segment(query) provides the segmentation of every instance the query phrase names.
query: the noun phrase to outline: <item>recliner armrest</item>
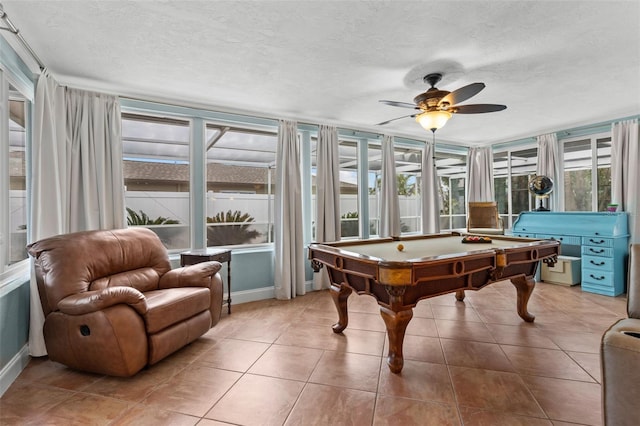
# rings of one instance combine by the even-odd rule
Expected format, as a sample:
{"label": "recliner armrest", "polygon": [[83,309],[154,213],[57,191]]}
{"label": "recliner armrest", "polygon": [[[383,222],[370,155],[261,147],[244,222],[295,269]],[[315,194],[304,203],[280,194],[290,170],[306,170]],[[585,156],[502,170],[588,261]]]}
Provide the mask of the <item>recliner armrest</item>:
{"label": "recliner armrest", "polygon": [[98,290],[79,293],[68,296],[60,301],[57,306],[60,312],[71,315],[80,315],[98,311],[119,304],[126,304],[130,306],[140,314],[147,313],[147,304],[143,293],[132,287],[122,286],[115,286]]}
{"label": "recliner armrest", "polygon": [[221,263],[216,261],[209,261],[173,269],[161,276],[158,287],[160,289],[183,287],[210,287],[211,283],[211,277],[217,273],[222,267]]}

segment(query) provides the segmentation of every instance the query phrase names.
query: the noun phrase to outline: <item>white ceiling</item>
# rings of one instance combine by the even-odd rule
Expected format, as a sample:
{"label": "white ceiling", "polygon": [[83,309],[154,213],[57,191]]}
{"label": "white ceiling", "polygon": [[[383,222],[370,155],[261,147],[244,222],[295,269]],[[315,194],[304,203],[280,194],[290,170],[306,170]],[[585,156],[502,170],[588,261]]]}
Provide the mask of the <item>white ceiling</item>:
{"label": "white ceiling", "polygon": [[374,124],[413,112],[377,102],[382,99],[409,102],[428,87],[421,78],[432,71],[445,73],[437,88],[451,91],[474,82],[484,82],[487,88],[465,103],[495,103],[509,106],[505,111],[487,114],[454,116],[437,134],[439,141],[480,146],[640,114],[640,1],[264,1],[62,1],[2,0],[5,13],[60,83],[129,96],[276,118],[286,118],[423,139],[430,136],[410,117],[381,127]]}

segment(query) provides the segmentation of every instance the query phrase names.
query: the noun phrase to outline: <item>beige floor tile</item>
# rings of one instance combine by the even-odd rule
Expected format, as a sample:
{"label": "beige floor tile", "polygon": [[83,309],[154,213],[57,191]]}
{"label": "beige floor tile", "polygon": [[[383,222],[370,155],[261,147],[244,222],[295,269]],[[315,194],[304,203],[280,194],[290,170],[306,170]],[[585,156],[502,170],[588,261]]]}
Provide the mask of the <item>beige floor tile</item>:
{"label": "beige floor tile", "polygon": [[438,402],[448,405],[455,404],[453,390],[448,370],[446,365],[415,361],[409,360],[405,360],[403,369],[399,374],[395,374],[390,371],[386,363],[382,365],[378,392],[380,395],[401,397],[424,401]]}
{"label": "beige floor tile", "polygon": [[458,340],[442,339],[441,342],[447,365],[476,368],[491,370],[507,371],[511,372],[515,371],[511,363],[498,344],[494,344],[481,342],[474,342]]}
{"label": "beige floor tile", "polygon": [[569,357],[570,357],[584,369],[596,382],[601,383],[601,374],[600,355],[598,354],[587,353],[577,352],[566,352]]}
{"label": "beige floor tile", "polygon": [[599,384],[532,376],[523,376],[524,380],[550,419],[587,425],[593,425],[597,426],[602,424],[601,401],[601,388]]}
{"label": "beige floor tile", "polygon": [[288,328],[275,343],[283,345],[298,346],[336,351],[350,352],[380,356],[384,347],[385,333],[347,328],[343,333],[334,333],[331,327],[321,326],[300,326],[296,325]]}
{"label": "beige floor tile", "polygon": [[560,349],[552,340],[548,338],[543,330],[530,323],[526,323],[520,319],[520,322],[514,325],[492,324],[485,324],[497,343],[509,345],[544,348],[551,349]]}
{"label": "beige floor tile", "polygon": [[207,418],[229,423],[245,425],[268,426],[282,425],[289,414],[304,386],[304,382],[294,381],[276,378],[246,374],[225,394],[205,416]]}
{"label": "beige floor tile", "polygon": [[[70,398],[62,402],[46,412],[47,419],[66,420],[67,424],[80,425],[107,425],[118,418],[132,407],[133,403],[112,398],[80,393],[77,393]],[[91,407],[90,411],[86,407]]]}
{"label": "beige floor tile", "polygon": [[417,305],[413,308],[413,318],[433,318],[433,313],[432,306],[430,302],[431,299],[424,299],[419,301]]}
{"label": "beige floor tile", "polygon": [[377,390],[381,362],[382,357],[344,352],[325,351],[318,363],[308,382],[327,385],[354,389],[373,392]]}
{"label": "beige floor tile", "polygon": [[[403,344],[403,357],[407,360],[413,360],[433,363],[444,364],[445,361],[440,339],[434,337],[430,337],[414,335],[406,335]],[[384,356],[385,360],[388,354],[388,341],[385,342]]]}
{"label": "beige floor tile", "polygon": [[435,321],[433,318],[426,318],[418,317],[414,316],[409,323],[406,330],[407,335],[427,336],[434,337],[438,337],[437,329]]}
{"label": "beige floor tile", "polygon": [[301,425],[333,425],[358,426],[371,425],[373,417],[376,393],[309,383],[305,387],[284,425],[296,426]]}
{"label": "beige floor tile", "polygon": [[461,304],[453,306],[446,306],[436,305],[432,306],[433,316],[436,319],[481,322],[480,318],[474,309],[468,305]]}
{"label": "beige floor tile", "polygon": [[[566,351],[583,352],[598,354],[600,349],[600,345],[603,332],[609,327],[605,325],[599,333],[591,333],[569,332],[555,330],[553,331],[547,331],[547,336],[562,349]],[[616,321],[612,321],[609,325],[613,324]]]}
{"label": "beige floor tile", "polygon": [[270,345],[266,343],[232,339],[228,338],[219,342],[206,352],[196,359],[195,363],[205,364],[212,367],[242,372],[246,372],[269,347]]}
{"label": "beige floor tile", "polygon": [[[491,307],[475,307],[476,312],[483,322],[487,324],[497,324],[517,326],[524,322],[517,312],[515,309],[511,308],[505,310],[501,309],[495,309]],[[535,314],[537,313],[529,309],[530,313]]]}
{"label": "beige floor tile", "polygon": [[524,375],[531,375],[558,378],[589,382],[594,382],[594,379],[588,374],[573,360],[564,351],[550,349],[521,347],[517,346],[501,345],[502,349],[511,362],[517,372]]}
{"label": "beige floor tile", "polygon": [[323,350],[293,346],[273,345],[252,365],[248,372],[252,374],[261,375],[285,379],[296,380],[306,382],[311,375],[323,353]]}
{"label": "beige floor tile", "polygon": [[[349,322],[348,329],[355,329],[372,331],[381,332],[386,332],[386,327],[384,321],[379,313],[373,313],[353,312],[349,311]],[[337,315],[336,318],[337,321]]]}
{"label": "beige floor tile", "polygon": [[435,319],[438,332],[438,334],[441,338],[484,342],[495,343],[495,340],[484,323],[464,321],[441,320]]}
{"label": "beige floor tile", "polygon": [[79,391],[100,379],[103,375],[77,371],[55,362],[47,361],[46,357],[30,364],[21,374],[20,378],[30,382],[47,385],[60,388]]}
{"label": "beige floor tile", "polygon": [[458,404],[462,406],[487,410],[505,412],[509,414],[543,418],[547,418],[536,400],[525,384],[520,376],[514,373],[461,367],[450,366],[451,377]]}
{"label": "beige floor tile", "polygon": [[454,426],[461,425],[457,410],[455,406],[425,401],[419,401],[411,399],[387,396],[379,396],[377,400],[374,416],[373,426],[390,426],[394,425],[401,426]]}
{"label": "beige floor tile", "polygon": [[194,416],[202,417],[233,385],[242,375],[241,373],[223,370],[218,370],[218,380],[214,383],[201,383],[175,378],[157,387],[143,402],[146,405]]}
{"label": "beige floor tile", "polygon": [[468,407],[460,407],[460,412],[464,426],[555,426],[550,420],[538,418],[521,416],[514,415]]}
{"label": "beige floor tile", "polygon": [[142,370],[132,377],[118,377],[104,376],[84,389],[84,392],[110,397],[133,402],[140,402],[154,390],[158,386],[177,374],[187,366],[182,363],[175,363],[169,360],[164,360],[157,364],[148,368]]}
{"label": "beige floor tile", "polygon": [[28,383],[14,383],[5,393],[0,400],[0,424],[3,424],[29,418],[29,416],[35,416],[43,413],[62,402],[71,399],[75,393],[67,390],[51,387]]}
{"label": "beige floor tile", "polygon": [[131,408],[109,426],[128,426],[132,425],[139,426],[157,426],[161,425],[174,426],[190,426],[198,424],[201,417],[191,416],[175,412],[158,409],[157,407],[150,407],[138,404]]}

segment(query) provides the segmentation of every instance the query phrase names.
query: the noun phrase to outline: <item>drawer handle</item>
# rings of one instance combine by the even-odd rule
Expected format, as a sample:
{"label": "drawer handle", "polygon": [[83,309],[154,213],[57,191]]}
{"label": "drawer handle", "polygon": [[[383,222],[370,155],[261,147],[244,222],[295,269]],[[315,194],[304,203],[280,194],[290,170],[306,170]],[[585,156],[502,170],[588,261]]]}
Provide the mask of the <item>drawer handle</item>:
{"label": "drawer handle", "polygon": [[598,254],[604,253],[605,250],[604,249],[596,250],[592,248],[589,248],[589,251],[593,253]]}
{"label": "drawer handle", "polygon": [[590,274],[590,277],[597,280],[603,280],[606,278],[603,276],[597,277],[592,274]]}
{"label": "drawer handle", "polygon": [[605,265],[605,262],[604,261],[600,262],[596,262],[592,260],[590,260],[590,263],[593,265],[597,266],[601,266]]}
{"label": "drawer handle", "polygon": [[601,244],[605,243],[605,240],[596,241],[592,239],[589,239],[590,242],[594,244]]}

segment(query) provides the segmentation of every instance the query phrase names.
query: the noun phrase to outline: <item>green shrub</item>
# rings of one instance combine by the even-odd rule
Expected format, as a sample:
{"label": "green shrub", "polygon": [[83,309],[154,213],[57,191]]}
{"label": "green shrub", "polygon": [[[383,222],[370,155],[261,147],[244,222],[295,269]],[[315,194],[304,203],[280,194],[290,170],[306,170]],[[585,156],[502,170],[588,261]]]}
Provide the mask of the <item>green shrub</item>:
{"label": "green shrub", "polygon": [[[247,213],[242,213],[237,210],[233,212],[230,210],[226,212],[221,212],[212,217],[207,217],[207,223],[220,224],[225,224],[218,226],[207,226],[207,246],[234,245],[245,244],[260,236],[260,232],[254,229],[250,229],[252,223],[255,219]],[[229,223],[242,223],[240,224],[226,225]]]}
{"label": "green shrub", "polygon": [[147,214],[140,210],[139,213],[127,207],[126,209],[128,214],[127,219],[127,224],[130,226],[158,225],[171,224],[177,224],[181,223],[178,220],[165,218],[160,216],[153,220],[149,218]]}

